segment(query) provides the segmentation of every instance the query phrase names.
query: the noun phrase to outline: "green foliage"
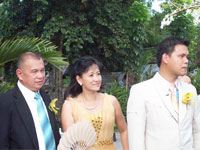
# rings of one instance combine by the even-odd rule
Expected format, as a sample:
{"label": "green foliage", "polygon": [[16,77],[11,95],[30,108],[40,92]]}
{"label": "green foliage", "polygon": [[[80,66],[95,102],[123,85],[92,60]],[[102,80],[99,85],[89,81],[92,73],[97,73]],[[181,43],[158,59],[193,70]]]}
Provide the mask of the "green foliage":
{"label": "green foliage", "polygon": [[[6,75],[4,72],[6,71],[0,66],[0,94],[4,93],[14,87],[14,85],[10,83],[5,81]],[[11,78],[10,81],[12,80]]]}
{"label": "green foliage", "polygon": [[107,93],[111,95],[113,95],[117,98],[119,102],[123,113],[126,119],[126,115],[127,103],[129,94],[129,90],[125,90],[127,89],[125,88],[120,85],[115,81],[116,82],[112,83],[110,89],[105,90],[105,93]]}
{"label": "green foliage", "polygon": [[192,1],[190,0],[172,0],[172,2],[174,2],[178,4],[183,4],[184,3],[191,4]]}
{"label": "green foliage", "polygon": [[3,1],[0,12],[0,22],[4,22],[0,26],[0,36],[4,36],[4,39],[8,39],[13,36],[19,36],[40,37],[51,40],[55,44],[58,46],[58,50],[64,54],[67,60],[72,64],[76,58],[85,55],[91,55],[101,60],[105,67],[111,70],[115,71],[123,69],[123,62],[125,59],[127,45],[130,45],[130,39],[126,34],[122,25],[126,12],[133,0],[118,0],[114,1],[106,0],[98,1],[100,0],[79,0],[75,1],[63,0],[52,1],[40,0],[18,1],[8,0],[4,2]]}
{"label": "green foliage", "polygon": [[68,87],[70,83],[70,77],[69,76],[65,76],[67,77],[63,80],[64,86],[64,88]]}
{"label": "green foliage", "polygon": [[[61,69],[61,65],[65,65],[68,64],[64,61],[59,52],[56,52],[56,48],[51,42],[37,38],[16,38],[18,39],[14,39],[3,41],[5,42],[0,43],[0,57],[1,55],[0,65],[2,65],[8,62],[16,60],[19,56],[21,54],[28,51],[37,52],[42,56],[42,58],[51,64]],[[2,41],[0,38],[0,42]]]}
{"label": "green foliage", "polygon": [[135,82],[138,82],[140,78],[141,71],[143,68],[145,63],[146,65],[149,61],[149,57],[150,56],[146,55],[146,52],[143,46],[147,41],[147,35],[145,31],[145,28],[149,21],[150,17],[150,8],[146,6],[147,5],[143,2],[139,1],[134,1],[128,10],[127,13],[125,20],[123,24],[125,31],[128,36],[130,40],[130,45],[127,46],[126,53],[124,63],[124,71],[129,72],[134,72],[136,79],[135,77]]}
{"label": "green foliage", "polygon": [[[165,38],[166,38],[167,34],[165,30],[161,30],[160,28],[160,24],[164,16],[164,14],[160,13],[155,13],[151,18],[148,25],[146,26],[145,31],[147,35],[147,41],[144,45],[145,48],[146,46],[146,48],[151,50],[153,55],[155,56],[156,48],[159,42]],[[155,58],[154,59],[155,61]]]}
{"label": "green foliage", "polygon": [[196,74],[191,77],[192,82],[192,86],[193,84],[197,90],[197,93],[200,94],[200,69],[198,69],[197,72],[197,74]]}
{"label": "green foliage", "polygon": [[14,36],[19,36],[40,37],[51,40],[59,48],[57,48],[66,58],[71,65],[76,58],[85,55],[90,55],[95,57],[102,62],[106,69],[110,71],[123,71],[136,72],[143,54],[142,45],[146,40],[145,35],[144,28],[149,18],[149,9],[144,2],[129,0],[117,0],[113,1],[107,0],[79,0],[75,1],[63,0],[52,1],[42,0],[31,0],[27,1],[7,0],[2,3],[0,13],[0,31],[0,35],[7,39]]}
{"label": "green foliage", "polygon": [[0,94],[2,94],[11,89],[15,86],[9,83],[4,82],[0,82],[1,86],[0,87]]}
{"label": "green foliage", "polygon": [[190,61],[189,66],[189,71],[191,71],[197,68],[200,68],[200,27],[198,26],[196,33],[190,41],[189,53],[190,53],[189,57]]}
{"label": "green foliage", "polygon": [[150,19],[149,8],[150,7],[147,7],[145,2],[137,1],[138,0],[134,1],[135,2],[131,4],[133,5],[130,7],[128,14],[129,12],[130,16],[129,18],[131,22],[139,23],[143,23],[144,24],[148,23],[149,19]]}
{"label": "green foliage", "polygon": [[[166,37],[171,35],[183,37],[187,39],[192,39],[193,43],[193,47],[190,50],[194,64],[200,63],[197,56],[198,37],[194,41],[194,38],[198,33],[193,23],[192,24],[193,19],[190,15],[186,15],[183,13],[176,17],[174,22],[170,26],[166,27],[162,30],[160,28],[160,23],[165,14],[174,10],[174,7],[169,8],[168,2],[163,7],[164,12],[151,15],[149,6],[153,0],[147,2],[143,0],[117,0],[113,1],[107,0],[78,0],[74,1],[66,0],[54,0],[50,1],[46,0],[7,0],[0,3],[0,37],[2,37],[4,41],[13,37],[38,37],[43,39],[47,39],[57,46],[56,50],[60,52],[60,55],[64,56],[70,64],[74,63],[74,60],[81,56],[88,55],[93,56],[103,63],[105,69],[109,71],[134,72],[136,77],[136,82],[140,81],[140,74],[146,64],[155,60],[155,52],[157,44]],[[190,3],[191,0],[174,1],[178,3]],[[55,63],[57,59],[52,58]],[[195,65],[191,66],[195,69]],[[151,52],[151,55],[146,54]]]}
{"label": "green foliage", "polygon": [[166,27],[169,32],[169,33],[171,36],[175,36],[183,38],[186,40],[190,40],[195,37],[193,36],[196,35],[197,31],[197,29],[193,22],[194,18],[193,16],[189,14],[187,16],[184,12],[174,17],[174,21],[167,27]]}

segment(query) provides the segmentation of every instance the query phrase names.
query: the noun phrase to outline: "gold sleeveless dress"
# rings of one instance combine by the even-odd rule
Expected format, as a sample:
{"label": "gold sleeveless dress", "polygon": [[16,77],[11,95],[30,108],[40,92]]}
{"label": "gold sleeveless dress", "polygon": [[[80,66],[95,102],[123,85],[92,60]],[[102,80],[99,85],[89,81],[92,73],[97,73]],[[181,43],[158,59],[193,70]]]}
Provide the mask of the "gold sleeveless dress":
{"label": "gold sleeveless dress", "polygon": [[115,119],[115,111],[113,106],[111,102],[108,98],[109,98],[107,94],[104,94],[104,98],[102,110],[96,114],[92,114],[87,111],[80,103],[72,99],[70,100],[72,105],[72,113],[75,123],[79,121],[85,121],[91,123],[95,130],[97,135],[97,139],[95,143],[86,150],[114,150],[116,149],[113,143],[113,138]]}

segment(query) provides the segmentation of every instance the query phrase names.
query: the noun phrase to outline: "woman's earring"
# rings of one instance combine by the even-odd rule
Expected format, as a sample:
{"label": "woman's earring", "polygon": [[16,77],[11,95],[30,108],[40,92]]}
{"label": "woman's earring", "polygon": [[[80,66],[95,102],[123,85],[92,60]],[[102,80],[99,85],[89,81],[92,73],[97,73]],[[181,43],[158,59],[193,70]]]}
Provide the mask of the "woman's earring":
{"label": "woman's earring", "polygon": [[80,86],[82,86],[82,83],[80,83]]}

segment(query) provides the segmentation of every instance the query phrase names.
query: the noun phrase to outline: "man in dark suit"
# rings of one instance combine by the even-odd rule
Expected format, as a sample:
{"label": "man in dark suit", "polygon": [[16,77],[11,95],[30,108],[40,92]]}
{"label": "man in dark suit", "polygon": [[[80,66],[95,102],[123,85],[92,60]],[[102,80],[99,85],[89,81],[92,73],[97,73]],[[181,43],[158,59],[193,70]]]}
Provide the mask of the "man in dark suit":
{"label": "man in dark suit", "polygon": [[[43,91],[41,89],[45,81],[45,70],[44,63],[40,55],[32,52],[27,52],[22,54],[19,58],[18,63],[18,67],[16,73],[18,80],[16,87],[4,94],[0,95],[0,149],[33,149],[48,150],[50,149],[55,150],[59,142],[60,136],[58,128],[56,122],[54,114],[48,108],[50,101],[49,96]],[[39,98],[35,98],[38,93]]]}

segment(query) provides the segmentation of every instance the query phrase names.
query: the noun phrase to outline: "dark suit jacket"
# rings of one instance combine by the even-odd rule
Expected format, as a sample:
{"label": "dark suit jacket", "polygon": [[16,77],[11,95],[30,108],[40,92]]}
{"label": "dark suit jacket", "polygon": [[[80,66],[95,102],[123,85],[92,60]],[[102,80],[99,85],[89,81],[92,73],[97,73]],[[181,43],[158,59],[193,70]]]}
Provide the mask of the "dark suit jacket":
{"label": "dark suit jacket", "polygon": [[[38,141],[34,124],[33,118],[30,110],[21,92],[18,87],[17,85],[15,88],[11,90],[4,94],[0,95],[0,149],[39,149]],[[48,108],[50,102],[50,98],[49,97],[44,91],[40,90],[40,93],[45,103],[48,113],[50,121],[53,131],[56,144],[56,146],[58,145],[60,137],[59,130],[57,126],[54,114]]]}

